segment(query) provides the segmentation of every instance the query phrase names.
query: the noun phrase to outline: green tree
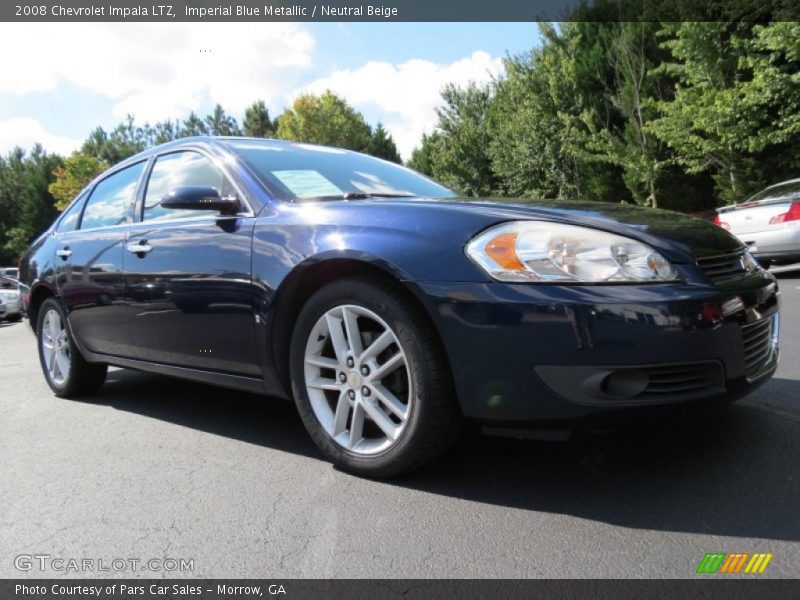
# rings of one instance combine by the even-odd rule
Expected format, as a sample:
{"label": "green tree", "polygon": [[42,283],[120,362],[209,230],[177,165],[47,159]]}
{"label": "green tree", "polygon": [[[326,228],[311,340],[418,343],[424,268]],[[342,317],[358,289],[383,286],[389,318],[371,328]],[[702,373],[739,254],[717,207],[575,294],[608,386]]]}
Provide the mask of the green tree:
{"label": "green tree", "polygon": [[142,151],[151,145],[145,128],[137,126],[133,115],[128,115],[125,121],[108,133],[101,127],[97,127],[89,136],[82,146],[81,151],[111,165],[119,162]]}
{"label": "green tree", "polygon": [[800,32],[798,23],[777,23],[766,25],[747,23],[700,22],[665,24],[662,34],[673,58],[659,69],[675,79],[674,98],[657,103],[661,116],[652,123],[653,132],[676,152],[677,160],[689,173],[710,172],[716,181],[718,197],[725,202],[741,199],[764,184],[791,175],[798,165],[797,148],[799,137],[800,81],[797,76],[800,66],[797,38]]}
{"label": "green tree", "polygon": [[659,181],[671,158],[664,144],[649,129],[656,115],[652,104],[665,97],[663,77],[653,71],[663,52],[658,46],[655,35],[659,24],[644,22],[614,22],[605,24],[592,24],[602,45],[601,51],[607,61],[607,73],[600,69],[605,104],[600,112],[591,105],[584,109],[584,119],[588,129],[586,143],[587,159],[615,165],[621,169],[623,180],[636,203],[657,207],[660,194]]}
{"label": "green tree", "polygon": [[148,142],[152,145],[159,145],[177,139],[179,136],[180,124],[178,120],[167,120],[157,123],[151,127],[147,126],[148,132]]}
{"label": "green tree", "polygon": [[55,200],[57,210],[64,210],[68,205],[87,184],[99,174],[108,168],[108,164],[82,151],[74,153],[64,161],[64,165],[56,168],[53,172],[55,179],[49,186],[48,190]]}
{"label": "green tree", "polygon": [[407,163],[407,166],[419,172],[432,177],[434,176],[433,165],[433,157],[439,150],[439,146],[441,138],[441,134],[435,131],[430,134],[423,134],[421,141],[420,146],[413,150],[410,158]]}
{"label": "green tree", "polygon": [[62,164],[62,159],[57,155],[48,153],[37,143],[27,156],[25,163],[23,180],[21,188],[22,195],[21,202],[22,216],[21,225],[31,233],[31,239],[46,229],[50,224],[57,213],[54,196],[49,192],[49,186],[54,177],[54,171]]}
{"label": "green tree", "polygon": [[490,85],[481,87],[471,84],[463,88],[448,84],[442,92],[443,105],[437,111],[438,118],[436,128],[437,136],[429,150],[432,175],[443,183],[469,196],[491,196],[496,188],[496,180],[492,167],[488,149],[491,139],[491,133],[488,115],[493,98],[493,93]]}
{"label": "green tree", "polygon": [[14,264],[25,251],[30,244],[34,237],[29,229],[19,226],[13,226],[6,233],[4,243],[0,249],[0,256],[2,256],[3,265]]}
{"label": "green tree", "polygon": [[490,113],[491,138],[488,152],[501,194],[512,196],[575,198],[591,198],[605,195],[606,185],[592,194],[589,179],[592,172],[583,156],[585,138],[582,103],[597,94],[582,93],[579,86],[595,79],[578,79],[580,63],[575,59],[580,36],[576,24],[565,24],[563,33],[551,24],[539,24],[543,44],[528,54],[505,59],[506,77],[497,82],[495,97]]}
{"label": "green tree", "polygon": [[19,148],[13,149],[6,158],[0,157],[0,264],[14,264],[21,254],[34,238],[47,228],[57,213],[54,204],[54,199],[47,189],[52,179],[52,172],[59,166],[61,159],[57,156],[46,152],[37,144],[29,154]]}
{"label": "green tree", "polygon": [[361,114],[348,105],[345,101],[328,90],[320,96],[308,94],[297,97],[290,108],[286,108],[278,120],[277,137],[281,139],[335,146],[361,151],[365,151],[369,144],[372,132]]}
{"label": "green tree", "polygon": [[241,131],[235,118],[227,114],[221,105],[217,103],[212,113],[205,117],[205,122],[206,130],[208,135],[223,136],[234,136],[241,135]]}
{"label": "green tree", "polygon": [[366,149],[366,153],[379,158],[394,162],[398,164],[402,162],[395,143],[391,135],[386,130],[380,121],[372,133]]}
{"label": "green tree", "polygon": [[267,138],[272,137],[275,133],[275,126],[270,119],[268,110],[263,100],[259,100],[251,105],[246,109],[243,124],[243,131],[244,135],[252,137]]}
{"label": "green tree", "polygon": [[206,125],[203,119],[198,116],[193,110],[182,124],[178,136],[179,138],[206,135],[208,133]]}

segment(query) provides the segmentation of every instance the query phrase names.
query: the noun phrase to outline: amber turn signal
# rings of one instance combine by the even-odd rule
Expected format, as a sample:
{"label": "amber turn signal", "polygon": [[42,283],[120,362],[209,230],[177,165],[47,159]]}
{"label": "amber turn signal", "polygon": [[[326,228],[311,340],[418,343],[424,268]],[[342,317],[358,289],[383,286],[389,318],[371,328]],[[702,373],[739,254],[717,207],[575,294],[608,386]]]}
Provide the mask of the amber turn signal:
{"label": "amber turn signal", "polygon": [[485,247],[485,253],[501,267],[508,270],[524,270],[524,266],[518,259],[515,249],[515,245],[518,235],[516,232],[507,232],[491,239]]}

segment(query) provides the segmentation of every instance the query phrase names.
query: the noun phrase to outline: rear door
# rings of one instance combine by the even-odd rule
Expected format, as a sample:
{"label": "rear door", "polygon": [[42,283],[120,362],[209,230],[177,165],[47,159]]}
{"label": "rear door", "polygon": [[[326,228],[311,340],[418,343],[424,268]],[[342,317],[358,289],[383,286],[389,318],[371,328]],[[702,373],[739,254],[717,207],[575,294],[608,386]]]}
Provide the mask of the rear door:
{"label": "rear door", "polygon": [[125,319],[126,315],[124,295],[123,256],[128,227],[132,219],[137,189],[144,173],[145,160],[111,174],[97,183],[90,192],[87,199],[74,203],[60,221],[56,233],[56,287],[63,300],[73,333],[84,346],[93,352],[122,356],[130,354],[130,338]]}
{"label": "rear door", "polygon": [[140,221],[132,226],[126,249],[126,284],[131,335],[136,357],[143,360],[185,367],[249,375],[260,375],[255,339],[254,296],[251,281],[251,258],[254,218],[244,211],[240,215],[224,216],[208,211],[171,210],[161,207],[161,198],[173,188],[188,185],[214,186],[222,195],[239,195],[231,182],[209,156],[192,149],[159,155],[152,166],[144,194]]}

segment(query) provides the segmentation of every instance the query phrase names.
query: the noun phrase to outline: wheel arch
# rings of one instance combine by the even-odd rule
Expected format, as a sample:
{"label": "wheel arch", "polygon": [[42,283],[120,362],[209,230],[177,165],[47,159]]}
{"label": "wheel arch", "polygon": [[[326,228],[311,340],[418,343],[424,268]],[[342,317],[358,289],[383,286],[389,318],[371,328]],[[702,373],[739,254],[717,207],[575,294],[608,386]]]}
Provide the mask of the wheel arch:
{"label": "wheel arch", "polygon": [[32,286],[27,310],[29,323],[34,332],[37,332],[39,308],[46,299],[56,297],[55,292],[46,284],[40,283],[37,285]]}
{"label": "wheel arch", "polygon": [[319,290],[331,283],[346,278],[360,276],[374,278],[391,285],[417,307],[434,333],[452,374],[452,370],[442,337],[423,294],[413,282],[405,278],[401,270],[385,262],[368,260],[349,256],[345,257],[338,256],[308,261],[295,268],[286,278],[276,293],[270,342],[274,365],[280,380],[290,397],[291,393],[289,354],[292,334],[300,312],[307,301]]}

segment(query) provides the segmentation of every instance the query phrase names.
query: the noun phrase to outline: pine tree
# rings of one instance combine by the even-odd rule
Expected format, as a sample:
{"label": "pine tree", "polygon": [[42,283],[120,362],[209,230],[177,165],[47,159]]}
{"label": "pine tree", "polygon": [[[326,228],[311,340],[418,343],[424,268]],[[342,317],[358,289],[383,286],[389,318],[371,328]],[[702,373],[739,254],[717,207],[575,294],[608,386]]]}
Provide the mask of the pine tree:
{"label": "pine tree", "polygon": [[243,123],[243,134],[250,137],[268,138],[274,136],[275,132],[275,126],[270,119],[268,110],[263,100],[259,100],[251,105],[246,109],[245,116]]}
{"label": "pine tree", "polygon": [[400,164],[402,162],[395,143],[393,139],[380,122],[373,131],[365,152],[376,157]]}

